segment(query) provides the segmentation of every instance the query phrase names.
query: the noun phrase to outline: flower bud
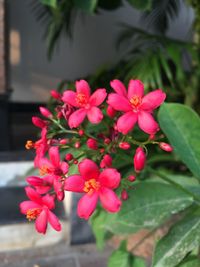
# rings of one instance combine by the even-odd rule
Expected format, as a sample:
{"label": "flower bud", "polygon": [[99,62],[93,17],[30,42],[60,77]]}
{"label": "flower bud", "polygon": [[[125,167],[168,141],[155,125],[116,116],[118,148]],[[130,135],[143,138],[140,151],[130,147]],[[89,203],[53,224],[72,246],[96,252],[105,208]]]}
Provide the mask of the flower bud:
{"label": "flower bud", "polygon": [[44,117],[48,118],[52,118],[54,116],[52,114],[47,108],[43,107],[39,107],[40,112]]}
{"label": "flower bud", "polygon": [[67,144],[67,139],[61,139],[59,142],[59,144],[63,145]]}
{"label": "flower bud", "polygon": [[98,151],[102,154],[106,151],[104,150],[106,149],[102,148]]}
{"label": "flower bud", "polygon": [[78,132],[79,136],[83,136],[84,134],[84,130],[80,129]]}
{"label": "flower bud", "polygon": [[109,117],[112,118],[115,116],[116,112],[115,108],[114,110],[109,104],[106,111],[106,112]]}
{"label": "flower bud", "polygon": [[128,150],[130,148],[130,144],[127,142],[120,142],[119,145],[120,148],[124,150]]}
{"label": "flower bud", "polygon": [[45,121],[36,116],[33,116],[32,118],[32,122],[36,127],[43,128],[47,125]]}
{"label": "flower bud", "polygon": [[69,161],[73,159],[73,155],[71,153],[67,153],[69,154],[66,154],[65,158],[68,162]]}
{"label": "flower bud", "polygon": [[111,167],[112,163],[112,157],[108,154],[104,155],[104,156],[100,163],[100,167],[102,168]]}
{"label": "flower bud", "polygon": [[80,148],[81,145],[80,142],[76,141],[78,142],[75,142],[74,147],[76,148]]}
{"label": "flower bud", "polygon": [[88,148],[95,150],[99,149],[98,148],[97,141],[94,139],[90,138],[88,139],[86,145],[87,143]]}
{"label": "flower bud", "polygon": [[126,190],[124,188],[121,193],[121,199],[124,200],[124,201],[128,199],[128,194]]}
{"label": "flower bud", "polygon": [[77,165],[78,164],[78,160],[76,158],[73,162],[73,164]]}
{"label": "flower bud", "polygon": [[155,138],[155,134],[150,134],[149,136],[149,140],[154,140]]}
{"label": "flower bud", "polygon": [[172,152],[173,151],[173,147],[167,143],[161,142],[159,143],[159,147],[163,150],[167,152]]}
{"label": "flower bud", "polygon": [[51,90],[51,92],[50,92],[52,97],[57,100],[61,100],[61,94],[59,93],[55,90]]}
{"label": "flower bud", "polygon": [[136,150],[136,152],[134,156],[133,163],[134,161],[134,168],[136,172],[140,172],[144,168],[146,160],[146,155],[143,149],[144,148],[138,147]]}
{"label": "flower bud", "polygon": [[109,138],[105,138],[104,140],[104,144],[110,144],[111,140]]}
{"label": "flower bud", "polygon": [[128,179],[130,182],[134,182],[136,179],[137,178],[133,175],[129,175],[128,178]]}

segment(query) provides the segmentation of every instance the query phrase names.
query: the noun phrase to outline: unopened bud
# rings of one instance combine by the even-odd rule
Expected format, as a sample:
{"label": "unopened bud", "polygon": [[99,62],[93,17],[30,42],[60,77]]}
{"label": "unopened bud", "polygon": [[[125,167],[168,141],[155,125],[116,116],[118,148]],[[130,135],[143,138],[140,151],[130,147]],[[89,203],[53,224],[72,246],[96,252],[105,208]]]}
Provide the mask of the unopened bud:
{"label": "unopened bud", "polygon": [[131,147],[129,143],[127,142],[120,142],[119,145],[120,148],[124,150],[127,150]]}
{"label": "unopened bud", "polygon": [[62,139],[58,142],[62,145],[68,144],[67,143],[67,139]]}
{"label": "unopened bud", "polygon": [[99,149],[98,148],[97,141],[94,139],[90,138],[88,139],[86,145],[87,143],[88,148],[95,150]]}
{"label": "unopened bud", "polygon": [[150,134],[149,136],[149,140],[154,140],[155,138],[155,134]]}
{"label": "unopened bud", "polygon": [[121,199],[125,201],[126,200],[128,199],[128,194],[126,190],[124,188],[123,191],[121,193]]}
{"label": "unopened bud", "polygon": [[134,168],[136,172],[140,172],[144,168],[146,160],[146,155],[143,149],[144,148],[138,147],[136,150],[136,152],[134,156],[133,162],[134,164]]}
{"label": "unopened bud", "polygon": [[74,165],[78,164],[78,160],[76,158],[73,162],[73,164],[76,164]]}
{"label": "unopened bud", "polygon": [[109,138],[105,138],[104,140],[104,144],[110,144],[111,140]]}
{"label": "unopened bud", "polygon": [[80,129],[78,132],[79,136],[83,136],[84,134],[84,130]]}
{"label": "unopened bud", "polygon": [[130,182],[134,182],[136,179],[137,178],[133,175],[129,175],[128,178],[128,179]]}
{"label": "unopened bud", "polygon": [[52,97],[57,100],[61,100],[61,94],[59,93],[55,90],[51,90],[51,92],[50,92]]}
{"label": "unopened bud", "polygon": [[106,112],[109,117],[112,118],[115,116],[116,112],[115,108],[114,110],[109,104],[106,111]]}
{"label": "unopened bud", "polygon": [[74,147],[76,148],[80,148],[81,145],[80,142],[76,141],[78,142],[75,142]]}
{"label": "unopened bud", "polygon": [[173,151],[173,147],[167,143],[163,142],[160,142],[159,145],[159,147],[163,150],[167,152],[172,152]]}
{"label": "unopened bud", "polygon": [[52,114],[47,108],[43,107],[39,107],[40,112],[44,117],[48,118],[52,118],[54,116]]}
{"label": "unopened bud", "polygon": [[33,116],[32,118],[32,122],[36,127],[43,128],[47,125],[45,121],[44,121],[38,117],[37,116]]}
{"label": "unopened bud", "polygon": [[98,151],[102,154],[106,151],[104,150],[106,149],[102,148]]}
{"label": "unopened bud", "polygon": [[100,163],[100,167],[102,168],[111,167],[112,163],[112,157],[108,154],[104,155],[104,156]]}
{"label": "unopened bud", "polygon": [[69,154],[66,154],[65,158],[68,162],[69,161],[73,159],[73,155],[71,153],[67,153]]}

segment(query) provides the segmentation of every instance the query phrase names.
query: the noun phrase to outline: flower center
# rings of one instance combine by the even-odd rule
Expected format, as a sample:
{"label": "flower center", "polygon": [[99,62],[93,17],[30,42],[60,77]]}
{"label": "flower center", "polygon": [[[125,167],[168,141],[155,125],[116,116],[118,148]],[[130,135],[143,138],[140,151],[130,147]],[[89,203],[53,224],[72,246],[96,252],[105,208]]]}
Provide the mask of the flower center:
{"label": "flower center", "polygon": [[141,103],[141,97],[136,95],[134,95],[130,100],[130,102],[133,108],[136,109],[138,108]]}
{"label": "flower center", "polygon": [[43,165],[40,169],[39,171],[40,175],[41,176],[42,176],[49,173],[49,170],[47,166],[45,165]]}
{"label": "flower center", "polygon": [[26,217],[29,221],[34,220],[36,219],[41,212],[42,211],[41,208],[32,208],[34,209],[29,209],[26,214]]}
{"label": "flower center", "polygon": [[94,179],[90,179],[90,180],[85,182],[83,191],[87,193],[90,195],[95,191],[98,191],[100,187],[100,183]]}
{"label": "flower center", "polygon": [[30,140],[27,140],[26,145],[25,143],[25,148],[28,150],[34,148],[34,142]]}
{"label": "flower center", "polygon": [[88,99],[86,95],[82,93],[78,93],[76,96],[76,100],[77,104],[81,107],[85,107],[88,102]]}

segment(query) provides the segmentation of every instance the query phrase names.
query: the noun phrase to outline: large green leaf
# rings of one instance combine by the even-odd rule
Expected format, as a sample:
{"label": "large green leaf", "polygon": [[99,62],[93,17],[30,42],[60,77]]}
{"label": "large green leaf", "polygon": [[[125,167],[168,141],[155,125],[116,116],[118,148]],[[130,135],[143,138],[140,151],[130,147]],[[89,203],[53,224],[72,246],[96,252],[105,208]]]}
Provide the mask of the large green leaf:
{"label": "large green leaf", "polygon": [[177,265],[185,257],[187,253],[191,251],[200,245],[200,219],[199,215],[194,216],[190,215],[185,218],[175,225],[167,235],[162,239],[158,243],[155,250],[152,267],[173,267]]}
{"label": "large green leaf", "polygon": [[153,0],[141,0],[143,1],[139,0],[127,0],[132,6],[140,10],[145,11],[150,10],[153,2]]}
{"label": "large green leaf", "polygon": [[200,179],[200,144],[199,140],[200,126],[200,118],[193,110],[186,106],[181,104],[176,104],[170,103],[172,104],[164,104],[160,109],[158,116],[159,121],[161,128],[164,132],[168,138],[173,147],[176,153],[187,166],[196,177]]}
{"label": "large green leaf", "polygon": [[90,13],[94,12],[98,2],[97,0],[74,0],[75,6],[80,9],[88,13]]}
{"label": "large green leaf", "polygon": [[120,213],[113,214],[105,213],[107,215],[101,215],[102,217],[105,216],[99,223],[98,227],[106,230],[112,233],[120,234],[124,234],[133,233],[144,228],[148,229],[152,229],[158,226],[162,223],[173,214],[178,212],[182,210],[191,205],[193,201],[192,197],[177,189],[170,185],[162,183],[157,182],[151,183],[146,182],[142,182],[135,185],[135,189],[130,190],[128,191],[129,197],[128,201],[124,202],[123,203]]}
{"label": "large green leaf", "polygon": [[125,242],[123,242],[118,250],[114,251],[111,255],[108,261],[108,267],[131,267],[131,255],[124,247],[123,249],[124,243]]}
{"label": "large green leaf", "polygon": [[188,256],[190,257],[186,257],[188,258],[182,262],[177,266],[175,267],[199,267],[200,265],[200,259],[194,256]]}

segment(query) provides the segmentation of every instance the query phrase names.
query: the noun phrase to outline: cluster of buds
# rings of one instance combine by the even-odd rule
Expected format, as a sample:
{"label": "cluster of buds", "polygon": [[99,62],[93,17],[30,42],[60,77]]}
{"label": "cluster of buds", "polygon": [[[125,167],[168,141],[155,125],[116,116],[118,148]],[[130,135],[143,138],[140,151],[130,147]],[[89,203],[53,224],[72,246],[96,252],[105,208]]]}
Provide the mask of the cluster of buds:
{"label": "cluster of buds", "polygon": [[[55,207],[55,201],[63,201],[66,191],[78,192],[83,194],[78,203],[77,210],[78,216],[87,220],[93,213],[99,200],[104,209],[109,212],[114,213],[119,211],[123,201],[128,199],[127,188],[131,187],[137,176],[144,168],[146,163],[147,146],[153,144],[165,151],[172,152],[172,147],[168,144],[157,140],[156,135],[159,130],[159,126],[152,116],[154,109],[158,108],[164,101],[166,96],[164,92],[159,89],[144,95],[144,86],[140,80],[130,80],[128,90],[120,80],[113,80],[110,84],[114,92],[107,95],[106,89],[101,88],[92,93],[89,85],[84,79],[75,83],[76,91],[68,89],[61,94],[53,90],[50,95],[58,102],[53,112],[44,107],[40,107],[40,112],[44,119],[37,117],[32,118],[33,124],[41,130],[41,138],[35,142],[29,140],[26,144],[26,149],[35,149],[34,167],[38,169],[38,176],[29,176],[26,180],[29,185],[26,189],[26,193],[29,200],[23,201],[20,205],[21,212],[26,215],[28,220],[35,220],[36,230],[41,233],[45,233],[48,223],[57,231],[61,231],[61,225],[57,217],[52,211]],[[121,154],[122,162],[124,153],[129,156],[131,162],[127,162],[132,174],[127,175],[120,171],[116,158]],[[134,128],[136,124],[147,135],[147,139],[143,142],[134,139]]]}

